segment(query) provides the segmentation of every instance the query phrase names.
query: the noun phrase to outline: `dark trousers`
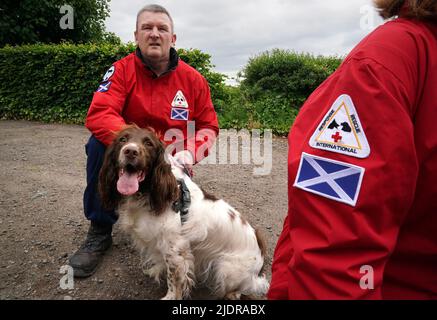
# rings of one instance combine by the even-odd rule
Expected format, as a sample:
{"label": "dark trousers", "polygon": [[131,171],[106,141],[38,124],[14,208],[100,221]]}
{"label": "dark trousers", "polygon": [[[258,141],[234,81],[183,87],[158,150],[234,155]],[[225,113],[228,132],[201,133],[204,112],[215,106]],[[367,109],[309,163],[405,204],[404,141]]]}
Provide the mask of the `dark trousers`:
{"label": "dark trousers", "polygon": [[104,154],[106,149],[105,145],[98,140],[92,135],[85,146],[85,150],[87,157],[86,169],[87,179],[87,185],[84,194],[83,202],[84,204],[84,212],[87,219],[102,225],[113,225],[117,220],[117,214],[113,211],[104,210],[101,204],[100,198],[98,194],[97,188],[100,170],[102,166],[104,158]]}

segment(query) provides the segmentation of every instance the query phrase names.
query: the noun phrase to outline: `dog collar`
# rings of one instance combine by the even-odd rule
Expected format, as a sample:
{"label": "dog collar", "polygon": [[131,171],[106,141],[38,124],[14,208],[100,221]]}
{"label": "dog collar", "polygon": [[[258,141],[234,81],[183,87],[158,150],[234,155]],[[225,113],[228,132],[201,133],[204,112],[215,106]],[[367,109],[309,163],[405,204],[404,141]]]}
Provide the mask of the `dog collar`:
{"label": "dog collar", "polygon": [[177,180],[180,192],[180,194],[179,199],[175,201],[172,205],[172,208],[175,212],[180,214],[181,221],[181,225],[185,223],[187,218],[186,215],[188,214],[189,208],[191,203],[190,192],[185,183],[183,179],[179,180]]}

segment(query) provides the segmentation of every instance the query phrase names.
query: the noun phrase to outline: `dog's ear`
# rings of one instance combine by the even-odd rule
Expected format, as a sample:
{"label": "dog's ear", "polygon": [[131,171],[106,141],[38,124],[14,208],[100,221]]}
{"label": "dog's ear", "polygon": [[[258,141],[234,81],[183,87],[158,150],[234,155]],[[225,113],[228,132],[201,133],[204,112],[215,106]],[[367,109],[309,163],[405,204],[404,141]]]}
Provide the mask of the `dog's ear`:
{"label": "dog's ear", "polygon": [[164,209],[171,205],[175,201],[177,200],[179,194],[177,181],[171,170],[171,166],[165,160],[165,150],[162,142],[160,142],[156,150],[156,157],[153,166],[150,171],[151,171],[150,200],[152,209],[158,214],[162,213]]}
{"label": "dog's ear", "polygon": [[118,169],[117,161],[118,153],[116,152],[117,146],[117,140],[113,140],[115,141],[106,149],[103,164],[99,174],[98,190],[102,205],[104,209],[108,210],[112,210],[116,209],[121,198],[117,190],[117,182],[119,174]]}

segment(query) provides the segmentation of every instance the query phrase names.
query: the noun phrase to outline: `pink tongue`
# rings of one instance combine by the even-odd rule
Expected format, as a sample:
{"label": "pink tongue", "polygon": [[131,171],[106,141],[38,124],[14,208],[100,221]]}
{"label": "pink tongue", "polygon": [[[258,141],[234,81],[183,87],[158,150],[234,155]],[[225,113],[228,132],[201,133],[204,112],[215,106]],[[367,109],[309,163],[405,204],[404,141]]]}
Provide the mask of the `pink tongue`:
{"label": "pink tongue", "polygon": [[138,174],[137,173],[131,174],[125,173],[121,173],[118,180],[117,185],[117,189],[121,194],[126,195],[126,196],[131,195],[137,192],[139,188]]}

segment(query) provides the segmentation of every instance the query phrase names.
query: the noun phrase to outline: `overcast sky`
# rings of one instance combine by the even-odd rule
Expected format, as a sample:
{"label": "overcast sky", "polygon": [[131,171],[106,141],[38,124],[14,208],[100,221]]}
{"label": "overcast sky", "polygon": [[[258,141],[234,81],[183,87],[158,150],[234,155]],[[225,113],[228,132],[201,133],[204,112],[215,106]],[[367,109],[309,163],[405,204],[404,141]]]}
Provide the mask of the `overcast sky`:
{"label": "overcast sky", "polygon": [[121,38],[123,42],[134,41],[133,32],[135,28],[136,14],[140,8],[147,4],[154,3],[160,4],[167,8],[174,21],[177,38],[176,44],[177,48],[196,48],[210,54],[216,71],[233,76],[245,66],[249,58],[270,49],[279,48],[311,53],[315,55],[345,55],[366,35],[382,22],[373,8],[371,0],[207,0],[154,0],[150,2],[142,0],[110,0],[111,15],[106,22],[107,30],[113,32]]}

